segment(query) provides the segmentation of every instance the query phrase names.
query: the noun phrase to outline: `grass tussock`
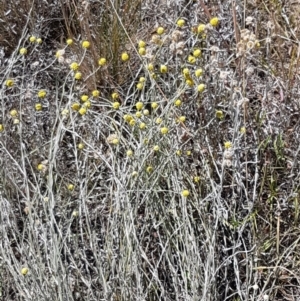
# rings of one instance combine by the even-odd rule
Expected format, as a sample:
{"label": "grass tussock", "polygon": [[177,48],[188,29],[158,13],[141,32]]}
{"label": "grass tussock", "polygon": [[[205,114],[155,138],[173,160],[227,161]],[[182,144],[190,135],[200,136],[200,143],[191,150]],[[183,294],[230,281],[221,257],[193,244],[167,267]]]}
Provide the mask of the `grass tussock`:
{"label": "grass tussock", "polygon": [[0,3],[1,60],[0,117],[0,295],[5,300],[193,300],[291,300],[299,297],[299,100],[299,55],[297,18],[300,7],[296,2],[254,1],[234,3],[224,1],[209,5],[202,1],[60,1],[55,4],[30,0]]}

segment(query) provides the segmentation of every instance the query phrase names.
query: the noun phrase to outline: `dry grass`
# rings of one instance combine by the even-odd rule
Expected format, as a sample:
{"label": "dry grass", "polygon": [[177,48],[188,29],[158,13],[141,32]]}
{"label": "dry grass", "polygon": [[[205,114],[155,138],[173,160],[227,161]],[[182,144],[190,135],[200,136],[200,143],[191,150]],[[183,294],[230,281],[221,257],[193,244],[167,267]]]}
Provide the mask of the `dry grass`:
{"label": "dry grass", "polygon": [[[299,100],[299,63],[298,2],[262,1],[220,1],[210,5],[202,1],[59,1],[54,4],[26,0],[21,3],[0,3],[1,60],[0,159],[0,267],[2,300],[198,300],[299,300]],[[140,55],[139,40],[145,40],[146,55]],[[208,24],[214,15],[220,19],[216,28]],[[191,56],[197,48],[203,54],[193,62]],[[42,37],[42,44],[28,41],[31,36]],[[131,58],[125,62],[120,59],[123,52],[127,52]],[[180,17],[186,21],[181,29],[175,24]],[[203,32],[196,33],[199,23],[207,24]],[[80,65],[75,72],[69,68],[74,61]],[[166,31],[160,36],[155,33],[160,25]],[[100,58],[106,58],[107,63],[102,66],[97,65]],[[73,79],[78,70],[82,73],[82,80]],[[91,42],[88,49],[81,47],[84,40]],[[24,46],[27,50],[27,55],[20,55],[19,51]],[[201,67],[203,74],[197,78],[195,71]],[[161,73],[161,65],[166,65],[169,72]],[[46,90],[46,97],[38,97],[40,90]],[[15,83],[11,86],[6,85],[8,78]],[[74,110],[74,104],[87,111]],[[73,45],[65,44],[71,37]],[[198,91],[202,83],[205,91]],[[92,94],[97,89],[101,95]]]}

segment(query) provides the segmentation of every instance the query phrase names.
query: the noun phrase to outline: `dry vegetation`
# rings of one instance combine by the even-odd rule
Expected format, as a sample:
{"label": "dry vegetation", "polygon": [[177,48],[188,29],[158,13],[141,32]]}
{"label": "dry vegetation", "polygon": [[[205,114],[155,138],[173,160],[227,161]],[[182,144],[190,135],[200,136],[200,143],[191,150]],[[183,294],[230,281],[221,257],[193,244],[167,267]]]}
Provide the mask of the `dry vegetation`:
{"label": "dry vegetation", "polygon": [[44,1],[22,0],[8,1],[0,0],[0,267],[0,294],[3,300],[55,300],[197,301],[300,300],[299,159],[300,146],[299,127],[300,114],[299,65],[300,48],[299,21],[300,2],[296,0],[209,1],[205,0],[98,0],[90,1],[68,0]]}

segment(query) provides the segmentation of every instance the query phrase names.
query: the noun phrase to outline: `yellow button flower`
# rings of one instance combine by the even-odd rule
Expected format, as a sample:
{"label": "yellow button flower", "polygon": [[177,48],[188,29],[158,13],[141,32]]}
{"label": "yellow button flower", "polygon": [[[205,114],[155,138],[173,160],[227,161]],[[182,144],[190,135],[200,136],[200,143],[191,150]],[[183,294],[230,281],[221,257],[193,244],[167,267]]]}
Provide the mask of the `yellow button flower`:
{"label": "yellow button flower", "polygon": [[86,102],[88,99],[89,98],[88,95],[82,95],[81,97],[81,101],[84,102]]}
{"label": "yellow button flower", "polygon": [[204,24],[199,24],[197,30],[198,33],[203,33],[205,31],[206,25]]}
{"label": "yellow button flower", "polygon": [[83,107],[78,110],[79,114],[83,116],[84,115],[87,113],[87,108]]}
{"label": "yellow button flower", "polygon": [[18,111],[16,109],[12,109],[10,112],[11,117],[17,117],[18,115]]}
{"label": "yellow button flower", "polygon": [[199,49],[195,49],[193,52],[193,56],[197,58],[201,56],[201,50]]}
{"label": "yellow button flower", "polygon": [[142,102],[137,102],[136,105],[136,109],[138,110],[142,110],[142,109],[144,105]]}
{"label": "yellow button flower", "polygon": [[127,52],[123,52],[121,56],[122,61],[124,61],[125,62],[129,60],[129,56]]}
{"label": "yellow button flower", "polygon": [[151,105],[152,108],[154,109],[158,108],[158,103],[156,102],[152,102]]}
{"label": "yellow button flower", "polygon": [[168,67],[165,65],[161,65],[160,68],[160,72],[163,73],[167,73],[168,71]]}
{"label": "yellow button flower", "polygon": [[198,92],[200,92],[200,93],[204,91],[205,90],[205,86],[202,82],[202,84],[199,84],[197,88]]}
{"label": "yellow button flower", "polygon": [[210,24],[214,27],[216,27],[219,23],[219,19],[216,17],[215,17],[210,20]]}
{"label": "yellow button flower", "polygon": [[142,40],[141,39],[138,43],[138,47],[141,48],[145,48],[146,47],[146,43]]}
{"label": "yellow button flower", "polygon": [[83,41],[82,43],[82,47],[86,49],[90,47],[90,42],[88,41]]}
{"label": "yellow button flower", "polygon": [[69,40],[68,38],[66,42],[67,44],[68,45],[72,45],[73,43],[73,41],[70,37]]}
{"label": "yellow button flower", "polygon": [[177,22],[177,26],[179,27],[183,27],[185,24],[185,20],[181,19],[180,18]]}
{"label": "yellow button flower", "polygon": [[92,96],[96,98],[97,97],[99,97],[100,93],[98,90],[93,90],[92,92]]}
{"label": "yellow button flower", "polygon": [[5,81],[5,85],[8,87],[12,87],[14,85],[14,81],[12,79],[8,79]]}
{"label": "yellow button flower", "polygon": [[223,111],[219,110],[217,110],[216,113],[216,117],[221,120],[224,118],[224,115]]}
{"label": "yellow button flower", "polygon": [[114,92],[114,94],[113,92],[111,96],[113,100],[115,100],[119,98],[119,94],[116,92]]}
{"label": "yellow button flower", "polygon": [[178,107],[181,106],[182,102],[180,99],[177,99],[174,103],[174,105]]}
{"label": "yellow button flower", "polygon": [[164,32],[165,31],[163,27],[158,27],[157,29],[157,33],[158,35],[162,35]]}
{"label": "yellow button flower", "polygon": [[40,103],[36,103],[35,106],[35,110],[37,111],[41,111],[42,109],[42,104]]}
{"label": "yellow button flower", "polygon": [[36,37],[35,36],[31,36],[29,39],[30,42],[33,43],[36,41]]}
{"label": "yellow button flower", "polygon": [[19,51],[20,54],[22,55],[26,55],[27,53],[27,49],[25,48],[21,48]]}
{"label": "yellow button flower", "polygon": [[27,267],[25,267],[21,269],[21,274],[25,276],[26,275],[28,274],[29,270]]}
{"label": "yellow button flower", "polygon": [[169,131],[167,127],[164,127],[160,129],[161,133],[165,135],[165,133],[166,135]]}
{"label": "yellow button flower", "polygon": [[225,149],[229,149],[232,148],[232,143],[230,141],[226,141],[224,144]]}
{"label": "yellow button flower", "polygon": [[183,190],[181,194],[183,197],[188,197],[190,194],[188,190]]}
{"label": "yellow button flower", "polygon": [[82,78],[82,73],[80,72],[76,72],[74,76],[75,79],[77,80],[81,80]]}
{"label": "yellow button flower", "polygon": [[71,106],[72,109],[76,111],[79,111],[80,107],[81,107],[79,103],[73,103]]}
{"label": "yellow button flower", "polygon": [[79,143],[77,146],[78,149],[80,150],[84,149],[84,145],[85,146],[83,143]]}
{"label": "yellow button flower", "polygon": [[107,61],[106,58],[100,58],[98,61],[98,65],[101,66],[102,66],[106,65]]}
{"label": "yellow button flower", "polygon": [[196,69],[195,72],[196,77],[198,77],[202,76],[203,72],[204,71],[200,68],[198,69]]}
{"label": "yellow button flower", "polygon": [[78,70],[79,66],[79,64],[75,62],[73,62],[72,64],[71,62],[70,69],[72,69],[74,71]]}
{"label": "yellow button flower", "polygon": [[113,102],[112,107],[117,110],[117,108],[118,110],[121,104],[118,102]]}
{"label": "yellow button flower", "polygon": [[38,93],[38,97],[41,98],[45,98],[45,97],[47,93],[45,90],[40,90]]}
{"label": "yellow button flower", "polygon": [[147,55],[146,54],[146,49],[143,47],[141,47],[141,49],[140,47],[138,51],[141,56]]}

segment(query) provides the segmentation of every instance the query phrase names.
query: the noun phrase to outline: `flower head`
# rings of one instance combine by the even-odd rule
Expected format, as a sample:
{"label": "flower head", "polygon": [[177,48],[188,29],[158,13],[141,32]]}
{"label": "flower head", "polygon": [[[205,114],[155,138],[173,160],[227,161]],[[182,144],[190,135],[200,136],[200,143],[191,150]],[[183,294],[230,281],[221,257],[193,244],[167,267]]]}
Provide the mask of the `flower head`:
{"label": "flower head", "polygon": [[188,197],[190,193],[188,190],[183,190],[181,193],[182,196],[184,197]]}
{"label": "flower head", "polygon": [[113,102],[112,105],[113,108],[117,110],[117,108],[118,110],[121,104],[118,102]]}
{"label": "flower head", "polygon": [[209,23],[214,27],[216,27],[219,23],[219,19],[216,17],[215,17],[211,19]]}
{"label": "flower head", "polygon": [[3,132],[4,130],[4,125],[2,124],[0,124],[0,132]]}
{"label": "flower head", "polygon": [[204,91],[205,89],[205,84],[201,83],[202,84],[199,84],[197,88],[198,92],[200,92],[200,93]]}
{"label": "flower head", "polygon": [[81,97],[81,101],[84,102],[86,102],[88,99],[89,98],[88,95],[82,95]]}
{"label": "flower head", "polygon": [[188,58],[188,62],[192,64],[194,64],[196,62],[196,58],[192,55],[189,55]]}
{"label": "flower head", "polygon": [[193,56],[197,58],[201,56],[201,50],[199,49],[195,49],[193,52]]}
{"label": "flower head", "polygon": [[35,106],[35,110],[37,111],[41,111],[42,109],[42,104],[40,103],[36,103]]}
{"label": "flower head", "polygon": [[149,63],[147,67],[147,68],[149,71],[153,71],[154,69],[154,65],[151,63]]}
{"label": "flower head", "polygon": [[137,110],[141,110],[143,107],[144,106],[142,102],[137,102],[136,104],[136,108]]}
{"label": "flower head", "polygon": [[69,191],[73,191],[75,187],[73,184],[68,184],[67,188],[68,188]]}
{"label": "flower head", "polygon": [[21,269],[21,274],[24,276],[28,274],[29,270],[27,267],[25,267]]}
{"label": "flower head", "polygon": [[70,68],[71,69],[74,71],[78,70],[79,66],[80,65],[76,62],[72,62],[74,63],[71,63]]}
{"label": "flower head", "polygon": [[115,100],[119,98],[119,94],[116,92],[114,92],[114,94],[113,92],[111,96],[113,100]]}
{"label": "flower head", "polygon": [[130,148],[129,151],[128,149],[126,153],[128,157],[129,157],[133,156],[133,152]]}
{"label": "flower head", "polygon": [[36,41],[36,37],[34,36],[30,36],[29,40],[32,44],[33,43]]}
{"label": "flower head", "polygon": [[223,111],[219,110],[217,110],[216,113],[216,117],[221,120],[224,118],[224,115]]}
{"label": "flower head", "polygon": [[99,97],[100,93],[98,90],[93,90],[92,92],[92,96],[95,97]]}
{"label": "flower head", "polygon": [[176,24],[177,24],[178,27],[183,27],[185,24],[185,20],[181,19],[179,19]]}
{"label": "flower head", "polygon": [[151,105],[152,109],[154,109],[158,108],[158,103],[156,102],[152,102]]}
{"label": "flower head", "polygon": [[195,72],[195,76],[198,77],[202,76],[203,72],[204,71],[200,68],[198,69],[196,69]]}
{"label": "flower head", "polygon": [[73,40],[70,38],[66,40],[67,45],[72,45],[73,44]]}
{"label": "flower head", "polygon": [[164,135],[168,133],[169,131],[167,127],[162,127],[160,130],[163,135],[164,133]]}
{"label": "flower head", "polygon": [[38,97],[41,98],[45,98],[45,97],[47,93],[45,90],[40,90],[38,93]]}
{"label": "flower head", "polygon": [[163,73],[167,73],[168,71],[168,67],[165,65],[161,65],[160,68],[160,72]]}
{"label": "flower head", "polygon": [[206,25],[204,24],[199,24],[197,30],[198,33],[203,33],[205,31]]}
{"label": "flower head", "polygon": [[8,87],[12,87],[14,85],[14,81],[12,79],[8,79],[5,81],[5,85]]}
{"label": "flower head", "polygon": [[160,150],[160,147],[157,145],[156,144],[153,148],[153,152],[154,151],[156,152]]}
{"label": "flower head", "polygon": [[143,47],[141,47],[141,49],[140,47],[138,51],[141,56],[147,55],[146,54],[146,49]]}
{"label": "flower head", "polygon": [[36,43],[41,44],[42,43],[42,39],[41,38],[37,38],[36,41]]}
{"label": "flower head", "polygon": [[80,150],[84,149],[84,145],[85,146],[83,143],[79,143],[77,146],[78,149]]}
{"label": "flower head", "polygon": [[174,103],[174,105],[178,107],[181,106],[182,102],[180,99],[177,99]]}
{"label": "flower head", "polygon": [[19,51],[20,54],[22,55],[26,55],[27,53],[27,49],[25,48],[21,48]]}
{"label": "flower head", "polygon": [[224,148],[227,149],[233,148],[232,147],[232,143],[230,141],[226,141],[224,144]]}
{"label": "flower head", "polygon": [[153,167],[152,166],[148,166],[146,169],[147,174],[148,173],[152,173],[153,171]]}
{"label": "flower head", "polygon": [[129,54],[127,52],[123,52],[121,55],[122,62],[123,61],[125,62],[129,60]]}
{"label": "flower head", "polygon": [[75,79],[78,80],[82,79],[82,73],[80,72],[76,72],[74,76]]}
{"label": "flower head", "polygon": [[146,43],[142,40],[141,39],[138,43],[138,47],[141,48],[145,48],[146,47]]}
{"label": "flower head", "polygon": [[85,107],[81,107],[78,111],[81,116],[82,114],[82,116],[86,114],[87,112],[87,108]]}
{"label": "flower head", "polygon": [[90,42],[88,41],[83,41],[82,43],[82,47],[86,49],[90,47]]}
{"label": "flower head", "polygon": [[156,32],[157,32],[158,35],[162,35],[164,32],[164,28],[162,27],[158,27]]}
{"label": "flower head", "polygon": [[11,117],[17,117],[18,115],[18,111],[16,109],[12,109],[10,112]]}
{"label": "flower head", "polygon": [[142,90],[144,86],[145,85],[141,82],[139,82],[136,86],[137,90]]}
{"label": "flower head", "polygon": [[101,66],[102,66],[106,65],[107,61],[106,58],[100,58],[98,61],[98,65]]}
{"label": "flower head", "polygon": [[80,104],[76,102],[72,104],[71,107],[73,110],[78,111],[79,111],[80,107]]}

